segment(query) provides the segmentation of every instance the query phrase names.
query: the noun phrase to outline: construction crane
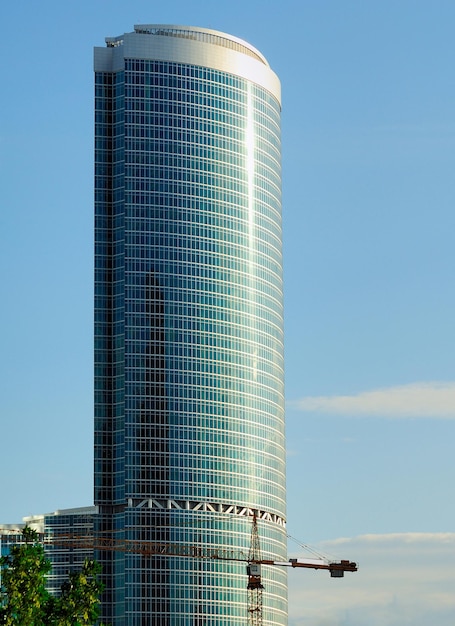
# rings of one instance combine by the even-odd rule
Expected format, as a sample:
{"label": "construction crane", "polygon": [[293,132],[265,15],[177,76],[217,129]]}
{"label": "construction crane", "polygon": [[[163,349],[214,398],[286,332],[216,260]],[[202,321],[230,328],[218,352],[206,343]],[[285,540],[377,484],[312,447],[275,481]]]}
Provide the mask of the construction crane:
{"label": "construction crane", "polygon": [[[329,571],[331,576],[336,578],[343,577],[345,572],[356,572],[358,568],[356,563],[348,560],[328,562],[324,559],[290,559],[286,561],[254,558],[251,548],[248,555],[239,550],[231,550],[182,544],[162,543],[144,540],[128,540],[120,539],[110,536],[77,535],[73,534],[59,534],[51,536],[45,536],[42,541],[43,545],[65,546],[78,549],[89,549],[103,551],[117,551],[138,554],[145,556],[152,556],[156,555],[185,557],[200,559],[245,562],[249,565],[253,564],[299,568],[321,569]],[[257,535],[257,521],[254,523],[254,516],[252,534]]]}
{"label": "construction crane", "polygon": [[75,549],[85,549],[103,551],[116,551],[137,554],[144,556],[174,556],[188,558],[229,561],[246,562],[248,579],[247,585],[248,603],[248,626],[262,626],[263,620],[263,601],[262,597],[264,588],[262,583],[261,570],[261,565],[300,568],[318,569],[330,571],[330,577],[339,578],[343,577],[345,572],[356,572],[358,568],[356,563],[348,560],[343,560],[330,562],[324,559],[290,559],[286,561],[279,561],[262,558],[256,513],[253,512],[250,547],[248,555],[238,550],[230,550],[192,545],[161,543],[143,540],[134,541],[115,538],[110,534],[103,536],[67,534],[60,534],[49,536],[44,536],[41,540],[44,545],[67,547]]}

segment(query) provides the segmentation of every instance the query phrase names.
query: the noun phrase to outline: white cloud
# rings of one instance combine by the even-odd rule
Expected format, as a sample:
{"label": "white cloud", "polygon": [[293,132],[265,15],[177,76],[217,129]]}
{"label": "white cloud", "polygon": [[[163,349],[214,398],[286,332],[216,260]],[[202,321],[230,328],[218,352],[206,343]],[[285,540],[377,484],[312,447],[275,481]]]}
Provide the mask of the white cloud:
{"label": "white cloud", "polygon": [[302,411],[353,416],[375,416],[393,418],[406,418],[421,417],[455,419],[455,382],[431,382],[429,383],[417,383],[362,392],[356,395],[322,396],[310,396],[290,403],[290,406]]}
{"label": "white cloud", "polygon": [[366,534],[351,538],[343,537],[324,542],[322,545],[328,548],[342,544],[351,544],[355,545],[364,544],[390,544],[395,550],[397,543],[400,545],[411,543],[434,544],[440,545],[448,543],[455,545],[455,533],[451,532],[439,533],[408,532],[406,533],[370,534]]}
{"label": "white cloud", "polygon": [[312,572],[308,570],[292,570],[289,577],[289,626],[366,626],[425,626],[429,623],[436,623],[440,626],[453,626],[455,615],[455,597],[453,590],[455,583],[455,572],[453,566],[455,555],[455,533],[415,533],[370,534],[352,538],[343,538],[321,543],[318,547],[323,552],[338,552],[337,558],[345,558],[359,562],[359,569],[357,573],[346,574],[343,579],[332,579],[324,572]]}

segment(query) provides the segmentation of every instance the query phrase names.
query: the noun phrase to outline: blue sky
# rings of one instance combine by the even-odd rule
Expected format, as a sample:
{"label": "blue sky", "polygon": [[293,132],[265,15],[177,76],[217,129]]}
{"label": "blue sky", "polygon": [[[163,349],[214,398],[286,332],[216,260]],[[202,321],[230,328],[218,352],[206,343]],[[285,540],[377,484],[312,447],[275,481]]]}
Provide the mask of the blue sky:
{"label": "blue sky", "polygon": [[455,613],[453,559],[455,551],[453,488],[453,442],[455,433],[454,314],[455,87],[453,30],[455,5],[451,0],[313,0],[270,2],[232,0],[228,3],[81,0],[2,3],[2,115],[0,121],[1,264],[3,280],[1,390],[1,522],[14,522],[29,514],[92,503],[92,408],[93,100],[92,47],[104,45],[104,38],[132,30],[135,23],[167,23],[197,25],[225,31],[247,40],[262,51],[281,78],[283,94],[283,161],[288,459],[288,533],[339,558],[359,559],[360,573],[333,582],[322,573],[295,571],[290,576],[290,626],[424,626],[432,617],[441,626],[452,625]]}

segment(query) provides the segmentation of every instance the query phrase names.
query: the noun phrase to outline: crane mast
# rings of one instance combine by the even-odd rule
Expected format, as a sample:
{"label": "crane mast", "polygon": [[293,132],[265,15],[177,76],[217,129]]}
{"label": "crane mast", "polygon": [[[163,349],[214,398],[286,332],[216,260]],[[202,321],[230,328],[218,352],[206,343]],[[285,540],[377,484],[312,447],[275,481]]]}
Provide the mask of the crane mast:
{"label": "crane mast", "polygon": [[263,601],[262,596],[264,588],[261,581],[261,552],[256,513],[254,511],[253,518],[250,548],[248,558],[247,572],[248,576],[247,592],[248,594],[248,626],[262,626],[263,621],[262,617],[263,607]]}

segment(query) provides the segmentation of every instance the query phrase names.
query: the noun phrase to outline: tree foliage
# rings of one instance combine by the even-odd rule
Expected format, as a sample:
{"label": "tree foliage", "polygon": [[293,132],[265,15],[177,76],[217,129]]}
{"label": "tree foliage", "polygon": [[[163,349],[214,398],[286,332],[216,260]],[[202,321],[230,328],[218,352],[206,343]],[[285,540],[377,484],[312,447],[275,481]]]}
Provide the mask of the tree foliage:
{"label": "tree foliage", "polygon": [[50,562],[45,556],[44,547],[39,543],[37,533],[28,527],[23,530],[24,542],[11,546],[10,554],[0,558],[1,576],[0,601],[0,626],[88,626],[96,623],[99,611],[99,597],[102,590],[102,584],[99,579],[100,565],[92,560],[86,560],[80,571],[70,572],[67,581],[62,585],[60,597],[52,597],[46,589],[46,577],[52,568]]}

